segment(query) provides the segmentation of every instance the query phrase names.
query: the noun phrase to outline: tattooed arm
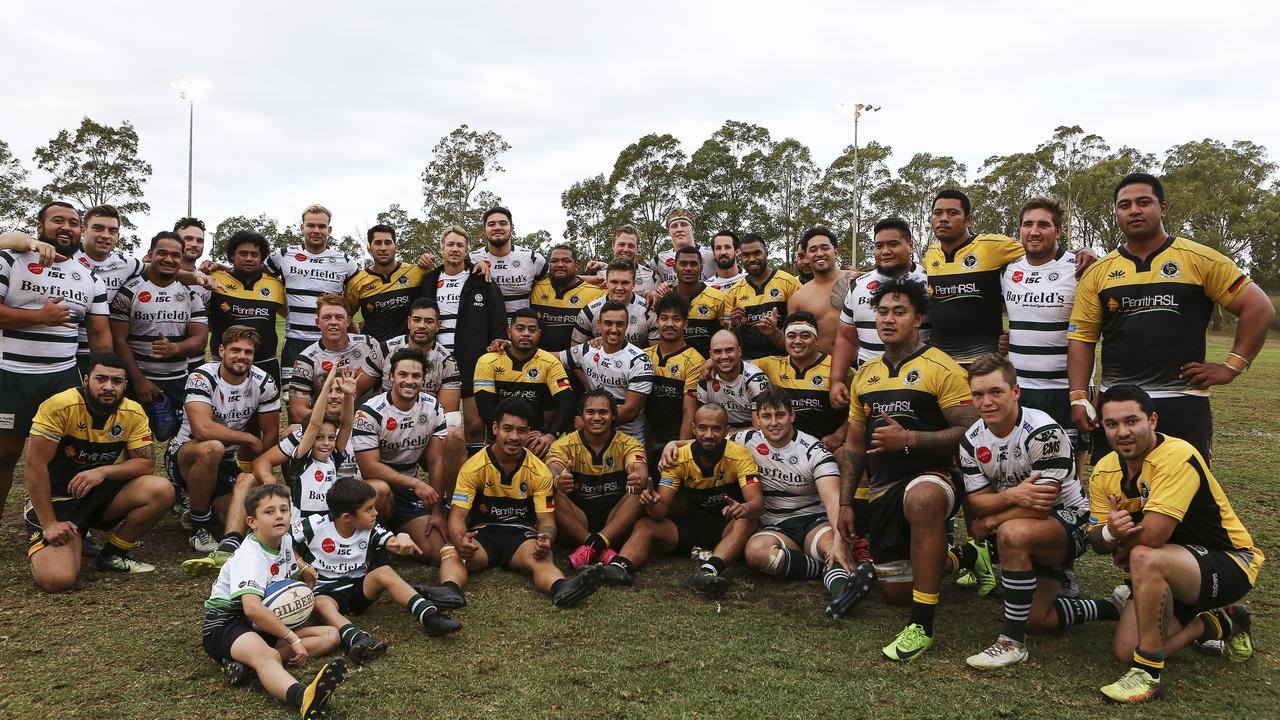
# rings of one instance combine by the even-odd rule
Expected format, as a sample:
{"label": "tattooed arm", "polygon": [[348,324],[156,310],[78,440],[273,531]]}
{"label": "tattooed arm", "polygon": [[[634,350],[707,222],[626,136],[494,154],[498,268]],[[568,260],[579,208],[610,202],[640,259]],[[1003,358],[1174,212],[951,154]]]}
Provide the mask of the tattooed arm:
{"label": "tattooed arm", "polygon": [[979,417],[977,410],[971,403],[948,408],[942,410],[949,427],[943,430],[930,432],[922,431],[912,431],[908,446],[913,449],[940,455],[948,455],[956,452],[963,434]]}

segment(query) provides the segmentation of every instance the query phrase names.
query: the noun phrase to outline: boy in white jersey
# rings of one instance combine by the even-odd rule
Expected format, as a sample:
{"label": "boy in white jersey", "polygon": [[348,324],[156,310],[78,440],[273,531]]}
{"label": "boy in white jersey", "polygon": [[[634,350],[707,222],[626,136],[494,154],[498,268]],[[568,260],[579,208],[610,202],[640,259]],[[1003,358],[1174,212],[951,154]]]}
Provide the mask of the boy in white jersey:
{"label": "boy in white jersey", "polygon": [[[338,467],[346,463],[348,442],[351,436],[356,392],[354,371],[336,369],[331,370],[316,400],[316,405],[284,470],[284,478],[291,489],[297,521],[329,512],[328,493],[337,478]],[[326,418],[329,395],[339,392],[343,399],[340,419],[336,423]]]}
{"label": "boy in white jersey", "polygon": [[722,406],[728,414],[730,431],[745,429],[752,426],[752,414],[755,409],[755,398],[772,386],[767,375],[753,363],[743,360],[739,338],[731,330],[720,330],[713,335],[710,342],[709,376],[699,382],[697,393],[698,404],[716,403]]}
{"label": "boy in white jersey", "polygon": [[[1019,405],[1020,392],[1014,367],[1007,357],[993,353],[979,357],[969,366],[968,375],[974,403],[981,416],[965,433],[960,444],[960,460],[969,506],[975,516],[971,530],[978,541],[994,533],[1002,570],[1005,622],[993,646],[967,659],[969,666],[981,669],[1005,667],[1028,659],[1025,634],[1055,632],[1089,620],[1117,620],[1125,598],[1083,600],[1057,597],[1065,569],[1087,549],[1089,506],[1075,477],[1071,446],[1063,429],[1046,413]],[[953,571],[961,567],[973,570],[980,576],[990,570],[991,559],[982,547],[971,543],[948,552]]]}
{"label": "boy in white jersey", "polygon": [[547,261],[539,252],[517,246],[512,242],[513,224],[510,210],[499,205],[487,210],[482,219],[486,245],[470,252],[471,263],[488,265],[493,281],[501,289],[507,314],[529,306],[529,300],[534,283],[546,273]]}
{"label": "boy in white jersey", "polygon": [[652,390],[653,372],[652,362],[644,351],[627,342],[625,336],[629,318],[626,305],[611,300],[602,307],[599,320],[603,343],[597,348],[587,344],[575,345],[561,354],[561,361],[566,369],[576,373],[582,386],[589,390],[604,389],[618,402],[616,422],[618,429],[643,443],[645,430],[644,408],[647,397]]}
{"label": "boy in white jersey", "polygon": [[280,580],[305,578],[314,586],[315,570],[297,559],[289,533],[291,512],[288,491],[282,486],[273,484],[255,488],[244,501],[245,522],[254,531],[221,570],[204,605],[206,613],[202,629],[202,646],[234,686],[248,681],[254,671],[265,690],[275,698],[298,709],[302,718],[321,718],[334,691],[344,678],[347,664],[341,657],[330,660],[307,685],[297,681],[284,666],[302,667],[310,657],[328,654],[339,646],[338,630],[330,626],[311,626],[292,631],[262,602],[269,584]]}
{"label": "boy in white jersey", "polygon": [[289,385],[288,411],[290,422],[299,423],[310,413],[313,399],[323,384],[326,376],[333,368],[353,368],[359,373],[358,390],[361,400],[374,386],[376,381],[363,372],[368,358],[374,354],[374,345],[367,336],[348,332],[350,325],[350,310],[342,296],[335,294],[325,294],[316,299],[316,324],[322,333],[320,339],[304,348],[294,362]]}
{"label": "boy in white jersey", "polygon": [[374,638],[349,620],[346,615],[364,613],[385,591],[417,621],[428,636],[443,636],[461,629],[460,623],[439,612],[439,608],[408,584],[387,561],[387,554],[412,555],[417,547],[404,532],[394,535],[377,524],[376,493],[369,485],[357,480],[342,480],[328,489],[326,514],[309,516],[293,526],[293,536],[301,556],[309,561],[318,574],[315,590],[315,614],[323,624],[338,628],[341,645],[352,660],[362,663],[381,657],[388,648],[387,644]]}

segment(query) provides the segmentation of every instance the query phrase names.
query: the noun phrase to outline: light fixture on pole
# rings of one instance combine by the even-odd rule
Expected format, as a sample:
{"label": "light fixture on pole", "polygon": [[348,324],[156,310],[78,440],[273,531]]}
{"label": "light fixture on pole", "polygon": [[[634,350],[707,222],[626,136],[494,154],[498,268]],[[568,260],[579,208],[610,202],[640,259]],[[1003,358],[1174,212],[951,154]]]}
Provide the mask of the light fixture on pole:
{"label": "light fixture on pole", "polygon": [[875,112],[880,110],[881,106],[872,106],[868,104],[845,102],[837,106],[838,110],[845,112],[853,111],[854,127],[853,160],[854,170],[853,192],[855,197],[855,215],[852,233],[850,255],[850,268],[856,269],[856,244],[860,229],[860,206],[861,202],[860,189],[860,167],[858,163],[858,126],[861,114],[865,112]]}
{"label": "light fixture on pole", "polygon": [[182,100],[189,104],[188,170],[187,217],[192,217],[193,153],[194,107],[195,101],[207,91],[210,86],[206,81],[187,78],[171,83],[171,87],[178,91]]}

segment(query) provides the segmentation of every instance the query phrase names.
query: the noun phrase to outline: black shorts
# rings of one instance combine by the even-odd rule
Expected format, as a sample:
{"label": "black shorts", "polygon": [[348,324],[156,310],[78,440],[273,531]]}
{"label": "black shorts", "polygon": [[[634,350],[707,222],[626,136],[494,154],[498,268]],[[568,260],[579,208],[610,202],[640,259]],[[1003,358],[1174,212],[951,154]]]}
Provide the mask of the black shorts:
{"label": "black shorts", "polygon": [[[1181,439],[1189,443],[1199,451],[1206,461],[1211,463],[1211,449],[1213,430],[1213,421],[1209,398],[1194,396],[1180,396],[1169,398],[1152,398],[1154,409],[1158,415],[1158,432]],[[1112,450],[1107,440],[1103,429],[1100,425],[1093,433],[1092,462],[1095,464]]]}
{"label": "black shorts", "polygon": [[1211,609],[1223,607],[1239,601],[1254,587],[1247,573],[1233,557],[1231,553],[1248,553],[1248,551],[1235,551],[1229,552],[1208,549],[1195,545],[1183,545],[1195,558],[1199,566],[1201,578],[1200,592],[1195,602],[1190,604],[1174,600],[1174,615],[1184,626],[1200,613]]}
{"label": "black shorts", "polygon": [[24,437],[29,434],[35,415],[40,405],[53,396],[67,389],[81,385],[83,378],[76,367],[49,373],[20,373],[0,369],[0,435]]}
{"label": "black shorts", "polygon": [[730,520],[718,513],[714,514],[692,511],[684,519],[674,521],[677,532],[677,543],[675,553],[687,553],[696,547],[712,551],[719,543]]}
{"label": "black shorts", "polygon": [[962,494],[954,477],[940,473],[921,472],[914,477],[906,478],[894,483],[878,495],[874,494],[868,504],[867,535],[871,553],[878,565],[910,560],[911,525],[906,517],[903,506],[907,486],[917,477],[924,476],[935,477],[950,486],[954,500],[947,516],[952,519],[959,506]]}
{"label": "black shorts", "polygon": [[526,526],[520,525],[499,525],[489,524],[476,529],[476,541],[483,547],[488,559],[488,567],[501,567],[506,568],[514,555],[525,542],[536,537],[536,531]]}
{"label": "black shorts", "polygon": [[812,531],[828,521],[828,517],[824,512],[816,515],[807,515],[789,518],[773,525],[762,527],[759,531],[769,531],[778,533],[788,538],[803,550],[808,551],[805,547],[805,540]]}
{"label": "black shorts", "polygon": [[247,617],[241,612],[234,612],[222,610],[207,610],[202,629],[202,646],[207,654],[216,661],[232,661],[231,650],[232,646],[239,637],[247,633],[256,633],[271,647],[275,647],[279,639],[268,633],[255,630]]}
{"label": "black shorts", "polygon": [[367,575],[357,578],[350,578],[334,580],[321,580],[317,582],[314,591],[316,595],[332,598],[337,605],[339,613],[343,615],[360,614],[373,604],[374,599],[369,599],[364,591],[364,586]]}
{"label": "black shorts", "polygon": [[[57,521],[74,522],[82,537],[86,529],[104,529],[123,518],[108,518],[103,515],[112,501],[127,483],[114,481],[104,481],[81,498],[69,497],[52,497],[52,505]],[[47,546],[42,535],[42,528],[28,500],[25,515],[25,520],[28,532],[28,546],[27,553],[29,557]]]}
{"label": "black shorts", "polygon": [[1058,504],[1050,511],[1049,518],[1058,522],[1063,528],[1066,534],[1068,553],[1063,563],[1056,565],[1033,564],[1036,574],[1051,577],[1063,583],[1067,580],[1066,571],[1072,568],[1075,560],[1084,554],[1089,549],[1088,534],[1090,528],[1088,507],[1074,509]]}
{"label": "black shorts", "polygon": [[580,499],[571,495],[569,499],[576,506],[583,511],[586,517],[588,532],[592,533],[599,532],[607,523],[609,516],[622,498],[622,493],[611,497],[584,499]]}
{"label": "black shorts", "polygon": [[260,360],[255,360],[254,365],[259,369],[267,373],[273,379],[276,384],[277,388],[282,388],[281,379],[281,365],[278,358],[273,356],[266,359]]}
{"label": "black shorts", "polygon": [[389,522],[390,529],[398,532],[401,527],[418,518],[429,516],[431,511],[413,492],[399,488],[392,488],[392,516]]}
{"label": "black shorts", "polygon": [[[234,453],[227,453],[219,463],[212,499],[231,493],[237,477],[242,471]],[[187,480],[183,477],[177,455],[184,444],[170,443],[165,454],[165,468],[171,483],[181,489],[185,490],[187,486]]]}
{"label": "black shorts", "polygon": [[1071,417],[1070,391],[1066,389],[1034,389],[1022,388],[1020,402],[1022,406],[1039,410],[1046,413],[1061,426],[1071,441],[1073,450],[1077,452],[1087,452],[1091,444],[1089,435],[1081,436]]}

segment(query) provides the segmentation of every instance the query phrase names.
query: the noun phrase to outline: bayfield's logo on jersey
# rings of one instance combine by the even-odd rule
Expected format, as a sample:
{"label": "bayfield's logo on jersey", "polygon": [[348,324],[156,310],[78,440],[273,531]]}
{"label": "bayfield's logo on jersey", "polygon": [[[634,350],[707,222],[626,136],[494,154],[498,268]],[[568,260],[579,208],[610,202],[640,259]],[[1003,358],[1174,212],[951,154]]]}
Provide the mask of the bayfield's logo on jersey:
{"label": "bayfield's logo on jersey", "polygon": [[444,280],[438,280],[437,285],[437,289],[443,288],[444,284]]}
{"label": "bayfield's logo on jersey", "polygon": [[593,355],[593,362],[598,363],[599,363],[600,359],[600,357],[599,353],[597,353]]}
{"label": "bayfield's logo on jersey", "polygon": [[984,463],[990,462],[992,458],[992,454],[989,448],[982,446],[977,449],[976,456],[979,462]]}
{"label": "bayfield's logo on jersey", "polygon": [[389,431],[394,431],[397,427],[397,423],[395,418],[389,417],[386,423],[386,429]]}
{"label": "bayfield's logo on jersey", "polygon": [[152,299],[152,295],[147,291],[143,291],[137,295],[139,301],[144,303],[148,302]]}
{"label": "bayfield's logo on jersey", "polygon": [[280,569],[278,563],[273,563],[270,567],[270,575],[273,576],[278,574]]}
{"label": "bayfield's logo on jersey", "polygon": [[321,544],[323,551],[327,553],[333,553],[336,549],[336,544],[332,538],[324,538]]}
{"label": "bayfield's logo on jersey", "polygon": [[757,453],[762,456],[766,456],[769,454],[769,450],[768,446],[764,443],[760,443],[756,448]]}
{"label": "bayfield's logo on jersey", "polygon": [[1012,280],[1014,283],[1018,283],[1022,282],[1024,275],[1022,271],[1015,271],[1012,275]]}
{"label": "bayfield's logo on jersey", "polygon": [[317,482],[322,482],[324,479],[324,473],[320,470],[315,470],[314,477]]}

